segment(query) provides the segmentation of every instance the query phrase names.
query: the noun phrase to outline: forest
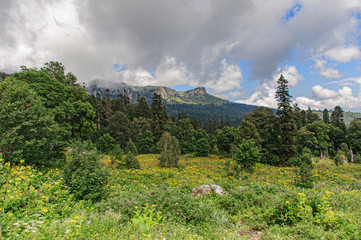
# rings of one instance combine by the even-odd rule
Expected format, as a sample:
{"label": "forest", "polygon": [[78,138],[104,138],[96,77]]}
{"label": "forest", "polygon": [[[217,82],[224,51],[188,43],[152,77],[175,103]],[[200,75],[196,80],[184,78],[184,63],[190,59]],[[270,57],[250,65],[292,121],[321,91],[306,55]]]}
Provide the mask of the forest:
{"label": "forest", "polygon": [[[167,106],[156,92],[150,105],[140,95],[134,105],[125,92],[111,99],[107,90],[103,98],[100,94],[90,95],[78,84],[75,74],[65,72],[64,64],[57,62],[48,62],[40,70],[22,66],[20,71],[9,75],[2,72],[0,79],[0,120],[1,184],[5,187],[1,190],[0,209],[3,220],[0,235],[7,239],[37,237],[44,239],[62,237],[85,239],[93,238],[97,233],[90,231],[87,222],[95,222],[101,238],[107,236],[107,230],[100,230],[104,226],[113,232],[115,225],[125,226],[113,235],[129,239],[151,239],[164,236],[168,239],[177,239],[175,233],[181,234],[181,239],[220,239],[230,233],[229,239],[247,239],[257,234],[272,240],[276,233],[287,237],[287,230],[296,236],[300,229],[307,229],[306,222],[317,223],[319,227],[301,240],[329,234],[330,240],[351,234],[355,240],[361,236],[356,229],[358,213],[346,221],[340,206],[332,200],[335,185],[344,183],[329,181],[327,174],[319,171],[336,171],[338,175],[345,174],[351,179],[344,191],[355,191],[357,197],[361,188],[359,167],[361,163],[361,119],[355,119],[347,127],[344,121],[344,112],[340,106],[335,106],[332,111],[324,110],[321,116],[310,109],[302,110],[293,103],[288,87],[288,80],[280,75],[276,97],[278,105],[277,110],[261,107],[253,107],[240,119],[230,117],[224,121],[211,115],[201,119],[184,113],[187,106]],[[231,193],[221,199],[214,195],[203,197],[201,201],[189,196],[190,189],[197,186],[190,183],[199,184],[218,183]],[[47,222],[57,236],[39,230],[42,224],[32,223],[32,230],[21,224],[36,216],[36,222]],[[274,198],[275,203],[286,202],[281,208],[272,203],[272,209],[261,202],[268,196]],[[223,230],[216,228],[219,233],[202,234],[206,228],[214,226],[222,221]],[[237,184],[248,184],[250,188],[241,196],[235,189]],[[267,168],[280,183],[271,183],[263,170]],[[319,180],[323,179],[323,187],[327,186],[326,200],[319,193],[322,189]],[[342,195],[345,205],[352,201],[352,197],[348,198]],[[185,177],[191,176],[188,183],[182,181],[182,171]],[[167,115],[167,107],[173,107],[171,116]],[[39,201],[36,206],[31,205],[31,198]],[[55,220],[63,221],[65,225],[56,225]],[[212,109],[203,106],[202,110],[206,113]],[[168,195],[170,203],[161,203]],[[16,196],[11,193],[23,188]],[[31,212],[30,208],[37,209],[40,213]],[[211,217],[213,212],[218,219]],[[237,224],[243,222],[243,228]],[[221,216],[227,216],[227,221]]]}

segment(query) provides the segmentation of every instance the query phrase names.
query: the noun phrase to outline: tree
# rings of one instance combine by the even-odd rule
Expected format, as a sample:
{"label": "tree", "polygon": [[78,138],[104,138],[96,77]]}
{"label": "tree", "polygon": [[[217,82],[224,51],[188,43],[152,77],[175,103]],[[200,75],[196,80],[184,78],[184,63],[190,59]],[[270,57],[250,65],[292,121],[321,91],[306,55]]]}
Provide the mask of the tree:
{"label": "tree", "polygon": [[238,130],[234,127],[224,127],[223,129],[219,130],[217,130],[218,132],[216,136],[216,140],[219,151],[223,154],[229,154],[230,152],[231,144],[234,143],[235,140],[237,135],[238,135]]}
{"label": "tree", "polygon": [[178,167],[178,163],[180,151],[178,144],[178,140],[169,133],[168,132],[164,132],[161,137],[159,143],[158,141],[158,146],[160,151],[160,155],[158,159],[159,159],[160,163],[159,163],[161,167]]}
{"label": "tree", "polygon": [[141,118],[139,117],[146,118],[150,118],[150,110],[149,106],[144,97],[142,97],[138,96],[137,101],[136,110],[136,114],[137,118]]}
{"label": "tree", "polygon": [[288,81],[281,75],[277,82],[278,86],[276,94],[276,98],[278,103],[277,111],[276,113],[279,117],[280,126],[281,130],[280,156],[280,165],[284,165],[290,158],[295,157],[297,152],[296,150],[295,141],[296,127],[293,115],[293,109],[291,105],[292,100],[291,99],[292,96],[289,94],[288,85]]}
{"label": "tree", "polygon": [[124,149],[125,146],[130,137],[131,137],[130,122],[123,112],[118,111],[113,114],[109,120],[108,127],[107,125],[106,131],[115,139],[117,144],[118,144]]}
{"label": "tree", "polygon": [[339,106],[335,106],[334,110],[332,111],[331,116],[330,122],[335,126],[339,128],[344,131],[346,130],[346,126],[343,119],[343,111],[341,107]]}
{"label": "tree", "polygon": [[328,133],[329,135],[329,126],[322,121],[317,121],[310,124],[306,125],[307,129],[311,132],[313,132],[315,137],[316,137],[318,149],[320,153],[320,157],[323,159],[324,157],[328,155],[328,151],[331,145]]}
{"label": "tree", "polygon": [[346,134],[348,144],[350,148],[353,152],[355,154],[361,154],[361,119],[354,119],[350,124],[348,128],[347,129],[347,136]]}
{"label": "tree", "polygon": [[110,118],[112,113],[111,108],[110,92],[110,90],[108,89],[106,89],[105,94],[105,115],[106,119],[109,119]]}
{"label": "tree", "polygon": [[12,77],[10,77],[0,83],[0,151],[4,160],[14,163],[18,163],[23,159],[26,164],[33,165],[54,166],[57,160],[61,160],[64,156],[62,152],[64,147],[64,143],[61,137],[62,131],[58,124],[54,121],[54,117],[51,111],[49,112],[43,104],[40,96],[27,84]]}
{"label": "tree", "polygon": [[253,168],[253,167],[256,163],[260,161],[260,153],[254,142],[250,140],[246,140],[239,145],[237,150],[234,156],[234,159],[241,168],[248,171],[252,172]]}
{"label": "tree", "polygon": [[152,120],[151,125],[153,134],[157,140],[158,139],[159,139],[163,131],[164,127],[165,124],[168,119],[168,117],[162,100],[160,95],[156,93],[154,93],[151,106],[151,118]]}
{"label": "tree", "polygon": [[128,152],[125,158],[125,167],[128,169],[140,169],[140,165],[138,160],[136,156],[133,152]]}
{"label": "tree", "polygon": [[196,156],[203,157],[205,157],[209,155],[211,148],[209,141],[205,138],[201,138],[196,142],[195,149]]}
{"label": "tree", "polygon": [[139,154],[138,153],[138,151],[135,145],[132,140],[133,139],[129,139],[126,146],[125,151],[126,154],[131,153],[135,155]]}
{"label": "tree", "polygon": [[247,120],[254,124],[261,138],[261,161],[266,164],[274,165],[279,164],[279,158],[278,153],[279,155],[280,137],[280,128],[278,118],[274,115],[274,111],[269,108],[259,107],[255,107],[252,114],[248,113],[245,116],[245,120]]}
{"label": "tree", "polygon": [[138,150],[140,154],[146,154],[153,153],[157,150],[155,149],[154,148],[155,144],[154,143],[154,139],[153,135],[151,131],[145,131],[144,133],[137,135],[136,140],[136,145]]}
{"label": "tree", "polygon": [[323,117],[323,122],[326,123],[330,123],[329,113],[327,109],[325,108],[322,113]]}
{"label": "tree", "polygon": [[111,152],[114,148],[115,143],[115,139],[108,133],[105,133],[98,139],[96,143],[97,147],[98,150],[103,153],[107,154]]}

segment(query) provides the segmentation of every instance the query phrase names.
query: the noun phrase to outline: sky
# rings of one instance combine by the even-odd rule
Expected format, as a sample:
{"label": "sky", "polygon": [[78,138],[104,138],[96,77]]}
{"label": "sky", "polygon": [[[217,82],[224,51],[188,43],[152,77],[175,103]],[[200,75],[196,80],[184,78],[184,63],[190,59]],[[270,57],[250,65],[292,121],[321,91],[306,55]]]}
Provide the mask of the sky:
{"label": "sky", "polygon": [[315,110],[326,108],[330,110],[339,105],[343,110],[361,112],[361,0],[187,0],[35,0],[0,0],[0,71],[11,73],[19,70],[22,65],[39,68],[47,61],[61,61],[68,71],[74,73],[80,82],[86,84],[95,79],[106,85],[121,82],[143,86],[150,85],[165,86],[180,90],[186,90],[201,86],[205,87],[209,93],[235,102],[272,107],[277,107],[275,96],[277,80],[282,73],[289,82],[289,89],[295,103],[304,110],[310,107]]}

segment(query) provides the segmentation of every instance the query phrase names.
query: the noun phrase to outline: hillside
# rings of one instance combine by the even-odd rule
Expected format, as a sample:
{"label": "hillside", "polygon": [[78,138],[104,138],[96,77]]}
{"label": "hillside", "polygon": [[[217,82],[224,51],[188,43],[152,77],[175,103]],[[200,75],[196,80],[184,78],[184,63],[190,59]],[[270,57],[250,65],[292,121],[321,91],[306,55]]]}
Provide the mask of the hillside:
{"label": "hillside", "polygon": [[86,91],[90,94],[94,94],[99,92],[104,98],[106,89],[108,88],[110,92],[110,98],[114,98],[121,94],[125,91],[132,102],[135,103],[138,95],[146,98],[147,102],[150,103],[153,97],[154,93],[159,94],[165,102],[165,103],[170,104],[220,104],[229,103],[229,101],[216,97],[207,93],[206,89],[203,87],[199,87],[192,90],[182,92],[167,87],[159,86],[135,86],[129,85],[123,82],[121,83],[116,83],[107,87],[100,84],[100,81],[95,80],[86,87]]}

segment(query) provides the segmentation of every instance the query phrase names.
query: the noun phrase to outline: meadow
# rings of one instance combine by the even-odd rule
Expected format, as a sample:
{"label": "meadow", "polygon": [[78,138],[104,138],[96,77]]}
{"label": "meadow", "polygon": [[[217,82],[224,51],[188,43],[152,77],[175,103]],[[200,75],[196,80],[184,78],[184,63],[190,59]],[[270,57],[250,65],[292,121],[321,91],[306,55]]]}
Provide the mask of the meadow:
{"label": "meadow", "polygon": [[[102,156],[102,162],[111,173],[108,187],[108,194],[101,202],[95,203],[88,201],[75,201],[63,181],[61,169],[37,169],[27,166],[11,165],[0,159],[0,210],[1,226],[0,239],[361,239],[361,210],[359,206],[361,197],[361,164],[343,164],[337,167],[332,160],[313,158],[314,189],[304,189],[294,186],[295,169],[291,167],[274,167],[257,163],[253,173],[242,172],[237,177],[232,170],[234,163],[232,159],[221,159],[217,156],[205,157],[194,157],[190,155],[183,155],[179,162],[179,168],[159,168],[157,155],[137,155],[141,167],[138,171],[121,168],[107,156]],[[214,194],[196,198],[192,196],[191,189],[203,184],[218,184],[225,190],[226,194],[222,196]]]}

